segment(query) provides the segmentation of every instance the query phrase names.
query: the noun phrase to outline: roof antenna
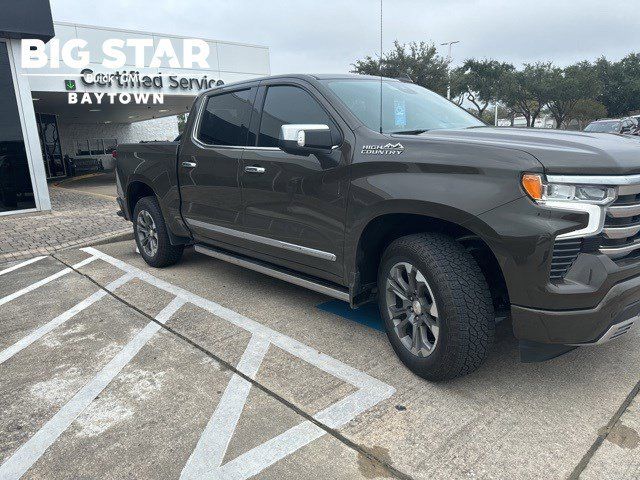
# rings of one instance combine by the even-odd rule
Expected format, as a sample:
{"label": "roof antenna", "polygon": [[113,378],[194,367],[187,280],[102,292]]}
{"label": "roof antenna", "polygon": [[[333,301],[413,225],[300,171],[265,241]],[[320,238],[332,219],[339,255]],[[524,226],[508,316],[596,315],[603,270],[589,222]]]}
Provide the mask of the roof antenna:
{"label": "roof antenna", "polygon": [[383,108],[383,96],[382,89],[383,91],[382,69],[383,47],[383,0],[380,0],[380,51],[379,64],[380,86],[380,134],[384,133],[383,132],[382,124]]}

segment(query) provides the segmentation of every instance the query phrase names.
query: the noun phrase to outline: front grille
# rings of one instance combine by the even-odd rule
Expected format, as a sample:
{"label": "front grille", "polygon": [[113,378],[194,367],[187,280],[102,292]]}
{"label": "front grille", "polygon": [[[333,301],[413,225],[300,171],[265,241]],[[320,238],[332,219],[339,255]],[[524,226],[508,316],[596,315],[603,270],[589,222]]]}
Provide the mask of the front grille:
{"label": "front grille", "polygon": [[554,280],[558,280],[563,278],[576,259],[582,248],[582,239],[567,239],[563,240],[555,240],[550,271],[550,279]]}
{"label": "front grille", "polygon": [[640,255],[640,184],[619,186],[618,191],[618,197],[614,203],[608,207],[603,231],[601,235],[600,251],[615,260],[621,260],[630,257]]}

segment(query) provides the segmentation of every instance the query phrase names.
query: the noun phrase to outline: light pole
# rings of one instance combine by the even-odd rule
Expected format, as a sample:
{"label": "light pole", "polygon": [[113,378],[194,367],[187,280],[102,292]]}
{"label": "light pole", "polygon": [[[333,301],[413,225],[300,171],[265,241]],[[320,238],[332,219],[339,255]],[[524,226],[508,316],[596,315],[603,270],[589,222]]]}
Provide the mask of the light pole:
{"label": "light pole", "polygon": [[[451,64],[452,56],[452,45],[455,44],[460,43],[460,41],[449,41],[451,42],[446,42],[439,44],[442,46],[448,45],[448,53],[447,57],[449,65]],[[450,67],[449,69],[449,73],[448,77],[449,77],[447,89],[447,97],[450,101],[451,96],[451,92],[450,71]]]}

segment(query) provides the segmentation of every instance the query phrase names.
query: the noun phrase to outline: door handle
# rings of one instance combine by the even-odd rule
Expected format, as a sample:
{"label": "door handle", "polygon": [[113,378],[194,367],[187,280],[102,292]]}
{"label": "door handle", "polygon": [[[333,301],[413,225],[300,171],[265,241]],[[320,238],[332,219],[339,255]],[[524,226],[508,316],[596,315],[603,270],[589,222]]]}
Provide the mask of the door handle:
{"label": "door handle", "polygon": [[181,163],[182,167],[187,168],[194,168],[198,165],[197,164],[196,162],[192,162],[184,161]]}
{"label": "door handle", "polygon": [[265,173],[266,169],[264,167],[254,166],[245,166],[244,171],[247,173],[256,173],[260,174]]}

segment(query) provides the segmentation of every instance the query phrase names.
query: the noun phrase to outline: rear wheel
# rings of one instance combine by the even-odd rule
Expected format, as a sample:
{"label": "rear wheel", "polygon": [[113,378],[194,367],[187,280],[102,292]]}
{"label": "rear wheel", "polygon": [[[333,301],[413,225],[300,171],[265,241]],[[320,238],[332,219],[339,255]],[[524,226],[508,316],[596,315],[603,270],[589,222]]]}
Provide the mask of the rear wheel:
{"label": "rear wheel", "polygon": [[135,241],[144,260],[150,265],[154,267],[165,267],[176,263],[181,258],[184,248],[182,245],[172,245],[169,238],[168,231],[157,200],[154,196],[142,197],[136,204],[133,217]]}
{"label": "rear wheel", "polygon": [[384,253],[378,274],[379,305],[389,339],[398,356],[409,369],[421,377],[431,380],[449,379],[472,372],[483,362],[493,341],[494,331],[494,317],[492,300],[486,280],[475,260],[463,247],[452,238],[441,234],[425,233],[403,237],[393,242]]}

